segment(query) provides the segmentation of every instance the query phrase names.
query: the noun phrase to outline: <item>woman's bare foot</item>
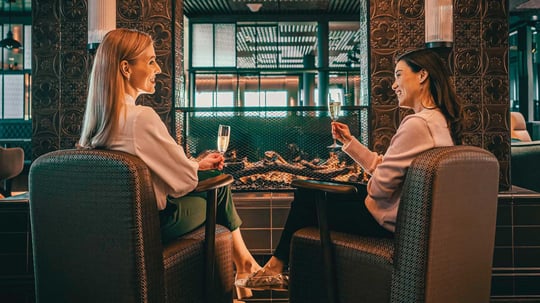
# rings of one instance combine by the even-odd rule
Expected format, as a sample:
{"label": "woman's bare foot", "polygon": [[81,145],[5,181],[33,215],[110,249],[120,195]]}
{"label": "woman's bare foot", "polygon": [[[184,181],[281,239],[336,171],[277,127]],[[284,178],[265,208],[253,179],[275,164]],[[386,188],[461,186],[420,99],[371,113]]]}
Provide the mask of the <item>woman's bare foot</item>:
{"label": "woman's bare foot", "polygon": [[276,274],[279,274],[284,272],[284,262],[277,258],[273,256],[269,259],[269,260],[264,266],[263,268],[268,272]]}

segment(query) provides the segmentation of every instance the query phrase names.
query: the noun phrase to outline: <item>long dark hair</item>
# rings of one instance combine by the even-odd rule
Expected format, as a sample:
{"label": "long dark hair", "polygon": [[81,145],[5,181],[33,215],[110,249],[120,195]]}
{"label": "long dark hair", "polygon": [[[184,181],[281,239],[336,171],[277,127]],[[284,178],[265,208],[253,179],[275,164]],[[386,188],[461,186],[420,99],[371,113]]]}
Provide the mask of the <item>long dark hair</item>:
{"label": "long dark hair", "polygon": [[402,54],[397,58],[396,62],[402,61],[406,63],[414,72],[418,72],[423,69],[428,72],[430,81],[430,92],[436,105],[441,111],[448,122],[454,144],[458,145],[462,143],[462,132],[463,128],[462,121],[462,104],[458,97],[450,80],[450,74],[446,66],[437,53],[429,49],[419,49]]}

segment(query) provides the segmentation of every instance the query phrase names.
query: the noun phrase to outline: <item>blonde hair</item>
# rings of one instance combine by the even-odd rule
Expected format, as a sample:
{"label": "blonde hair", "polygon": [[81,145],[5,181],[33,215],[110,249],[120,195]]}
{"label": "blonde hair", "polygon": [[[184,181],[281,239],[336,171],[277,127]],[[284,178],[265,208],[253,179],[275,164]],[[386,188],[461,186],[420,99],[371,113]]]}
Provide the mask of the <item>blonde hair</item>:
{"label": "blonde hair", "polygon": [[85,113],[80,138],[77,147],[89,149],[107,147],[116,131],[121,113],[124,105],[125,95],[124,83],[126,79],[121,72],[121,62],[125,60],[131,63],[148,47],[154,43],[151,36],[145,33],[129,29],[115,29],[106,34],[96,52],[90,77]]}

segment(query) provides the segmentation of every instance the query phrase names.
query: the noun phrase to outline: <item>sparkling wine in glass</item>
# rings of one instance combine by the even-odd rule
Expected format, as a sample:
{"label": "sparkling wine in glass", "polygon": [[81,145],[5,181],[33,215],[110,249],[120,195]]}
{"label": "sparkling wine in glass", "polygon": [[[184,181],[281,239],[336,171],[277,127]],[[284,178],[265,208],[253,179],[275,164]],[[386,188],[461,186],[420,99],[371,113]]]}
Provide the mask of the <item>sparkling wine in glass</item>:
{"label": "sparkling wine in glass", "polygon": [[217,150],[222,154],[224,154],[228,147],[230,138],[230,126],[226,125],[219,125],[218,131],[217,142]]}
{"label": "sparkling wine in glass", "polygon": [[[333,121],[337,121],[341,113],[341,100],[329,94],[328,97],[328,106],[330,117]],[[333,144],[327,147],[330,148],[339,148],[342,146],[338,144],[337,145],[336,139],[333,135]]]}

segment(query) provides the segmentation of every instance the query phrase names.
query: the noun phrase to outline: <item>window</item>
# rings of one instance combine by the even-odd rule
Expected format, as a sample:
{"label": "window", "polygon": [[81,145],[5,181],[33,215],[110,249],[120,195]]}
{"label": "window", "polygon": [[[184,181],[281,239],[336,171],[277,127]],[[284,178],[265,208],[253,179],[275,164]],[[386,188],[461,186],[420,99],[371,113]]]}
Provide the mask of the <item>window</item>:
{"label": "window", "polygon": [[192,27],[193,36],[192,43],[192,60],[191,65],[194,67],[234,67],[236,57],[235,24],[193,24]]}
{"label": "window", "polygon": [[31,31],[31,25],[13,24],[4,24],[1,28],[1,33],[2,37],[6,37],[7,33],[11,30],[14,39],[20,42],[23,46],[22,48],[14,49],[3,48],[1,61],[2,71],[0,82],[0,119],[16,119],[29,120],[31,117],[30,113],[31,105]]}
{"label": "window", "polygon": [[31,0],[21,1],[0,1],[0,39],[6,38],[9,31],[13,34],[13,38],[23,45],[17,49],[0,48],[1,55],[0,64],[2,71],[0,75],[0,146],[19,147],[23,148],[26,161],[30,161],[32,156],[31,140],[32,132],[31,109],[31,80],[32,55],[31,40],[31,26],[32,22],[31,13]]}
{"label": "window", "polygon": [[[204,108],[223,108],[227,107],[232,108],[234,105],[234,94],[231,90],[230,92],[200,92],[196,93],[195,98],[196,102],[195,107],[203,109]],[[226,112],[218,111],[216,116],[230,116],[233,114],[230,111]],[[196,113],[196,115],[201,115],[201,113]],[[206,113],[202,115],[207,115]]]}
{"label": "window", "polygon": [[[332,94],[343,101],[344,109],[340,122],[348,123],[363,142],[367,142],[367,107],[361,105],[360,90],[359,50],[360,36],[360,22],[312,22],[246,21],[231,23],[213,23],[205,19],[190,21],[190,30],[185,48],[188,54],[187,67],[187,83],[181,87],[187,88],[185,102],[179,102],[175,112],[176,136],[185,146],[185,150],[192,154],[215,148],[215,131],[219,124],[231,125],[233,134],[230,146],[232,158],[259,161],[269,150],[285,154],[297,145],[313,157],[329,153],[321,138],[330,142],[330,122],[326,97],[318,98],[319,91]],[[328,60],[318,60],[317,54],[328,53]],[[329,37],[323,37],[324,41],[317,41],[325,31]],[[318,51],[320,47],[328,47],[327,51]]]}
{"label": "window", "polygon": [[[244,107],[287,107],[287,91],[268,91],[262,90],[260,91],[246,91],[244,94]],[[258,116],[266,114],[266,111],[262,112],[257,112],[249,111],[244,114],[247,116]],[[282,117],[286,116],[286,112],[285,111],[272,115],[275,117]]]}

